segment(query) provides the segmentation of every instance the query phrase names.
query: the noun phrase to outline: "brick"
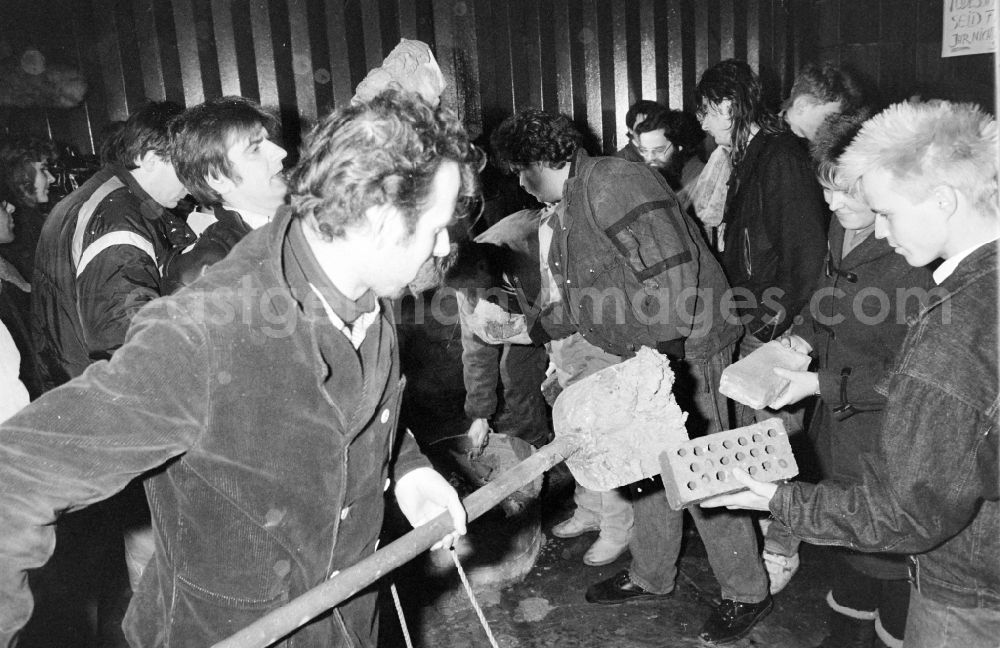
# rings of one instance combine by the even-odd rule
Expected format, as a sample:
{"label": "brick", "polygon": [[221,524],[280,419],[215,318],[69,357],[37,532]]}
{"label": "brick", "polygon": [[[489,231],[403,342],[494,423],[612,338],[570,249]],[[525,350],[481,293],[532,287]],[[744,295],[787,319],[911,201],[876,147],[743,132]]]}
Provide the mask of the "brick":
{"label": "brick", "polygon": [[692,439],[660,453],[661,477],[668,502],[674,511],[716,495],[738,491],[745,489],[732,475],[732,469],[738,467],[748,471],[757,480],[771,482],[791,478],[798,474],[798,468],[783,424],[779,418],[772,418],[756,424]]}
{"label": "brick", "polygon": [[776,367],[792,370],[804,370],[808,367],[810,360],[809,356],[789,349],[777,341],[771,341],[725,369],[720,380],[719,391],[733,400],[756,409],[762,409],[772,402],[787,387],[788,381],[772,373]]}

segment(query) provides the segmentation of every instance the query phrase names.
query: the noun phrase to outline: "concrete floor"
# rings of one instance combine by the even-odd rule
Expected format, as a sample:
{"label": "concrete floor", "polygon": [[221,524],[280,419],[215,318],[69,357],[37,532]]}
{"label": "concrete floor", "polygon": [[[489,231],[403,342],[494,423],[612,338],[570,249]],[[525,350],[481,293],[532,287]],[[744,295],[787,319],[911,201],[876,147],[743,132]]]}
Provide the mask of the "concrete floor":
{"label": "concrete floor", "polygon": [[[521,582],[501,587],[476,587],[475,595],[497,644],[503,648],[565,647],[582,648],[612,647],[626,648],[710,646],[698,638],[698,632],[718,600],[719,590],[696,532],[688,531],[682,554],[676,594],[672,599],[607,606],[587,603],[583,596],[588,585],[613,575],[630,564],[628,552],[612,564],[599,568],[584,566],[581,557],[596,536],[596,532],[572,539],[557,539],[549,533],[550,527],[568,515],[572,500],[565,494],[557,501],[544,502],[541,511],[543,542],[536,564]],[[826,634],[826,606],[824,598],[839,563],[831,549],[802,545],[802,567],[787,588],[775,597],[774,610],[742,641],[728,645],[736,647],[806,648],[818,644]],[[417,562],[400,570],[396,578],[414,646],[429,648],[491,645],[455,572],[444,578],[430,580]],[[404,646],[391,602],[383,613],[382,645],[391,647]]]}

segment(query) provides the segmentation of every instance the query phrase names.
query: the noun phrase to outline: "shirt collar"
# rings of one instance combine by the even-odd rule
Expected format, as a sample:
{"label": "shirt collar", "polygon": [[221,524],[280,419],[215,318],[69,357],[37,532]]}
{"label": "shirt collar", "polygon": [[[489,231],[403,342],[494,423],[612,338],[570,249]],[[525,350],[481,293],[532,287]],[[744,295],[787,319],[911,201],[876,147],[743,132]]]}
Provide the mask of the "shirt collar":
{"label": "shirt collar", "polygon": [[548,203],[540,210],[539,217],[539,225],[547,225],[551,227],[550,221],[553,215],[558,211],[557,208],[560,203]]}
{"label": "shirt collar", "polygon": [[932,276],[936,284],[940,285],[954,272],[962,260],[963,260],[976,250],[988,244],[992,244],[999,239],[994,238],[987,241],[982,242],[946,259],[933,271]]}

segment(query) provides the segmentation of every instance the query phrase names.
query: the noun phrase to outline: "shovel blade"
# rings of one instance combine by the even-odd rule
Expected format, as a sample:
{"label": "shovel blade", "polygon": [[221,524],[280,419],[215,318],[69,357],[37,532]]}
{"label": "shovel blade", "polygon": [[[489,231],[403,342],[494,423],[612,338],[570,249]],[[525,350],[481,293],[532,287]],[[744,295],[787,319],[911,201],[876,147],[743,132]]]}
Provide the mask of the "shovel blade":
{"label": "shovel blade", "polygon": [[674,375],[666,357],[649,348],[642,348],[633,358],[595,373],[566,388],[558,397],[553,408],[553,421],[556,437],[572,436],[577,450],[567,458],[566,462],[578,483],[593,490],[607,490],[657,475],[662,471],[658,459],[661,453],[688,440],[685,424],[687,416],[679,407],[672,393]]}

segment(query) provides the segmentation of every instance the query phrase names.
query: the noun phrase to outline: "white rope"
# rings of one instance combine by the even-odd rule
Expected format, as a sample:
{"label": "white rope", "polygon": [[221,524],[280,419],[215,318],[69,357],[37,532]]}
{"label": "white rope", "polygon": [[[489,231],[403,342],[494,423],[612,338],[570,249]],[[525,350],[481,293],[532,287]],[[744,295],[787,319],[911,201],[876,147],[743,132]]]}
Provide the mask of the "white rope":
{"label": "white rope", "polygon": [[405,642],[407,648],[413,648],[411,637],[409,633],[398,592],[394,581],[390,586],[391,593],[400,623]]}
{"label": "white rope", "polygon": [[[458,558],[455,548],[451,547],[449,551],[470,601],[488,638],[492,648],[500,648],[493,635],[486,618],[475,596],[470,583]],[[395,583],[389,584],[392,597],[407,648],[414,648],[408,628],[401,603]]]}
{"label": "white rope", "polygon": [[454,547],[451,547],[449,551],[457,568],[458,573],[465,588],[471,603],[490,642],[491,648],[499,648],[481,608],[478,603],[465,573],[461,565]]}

